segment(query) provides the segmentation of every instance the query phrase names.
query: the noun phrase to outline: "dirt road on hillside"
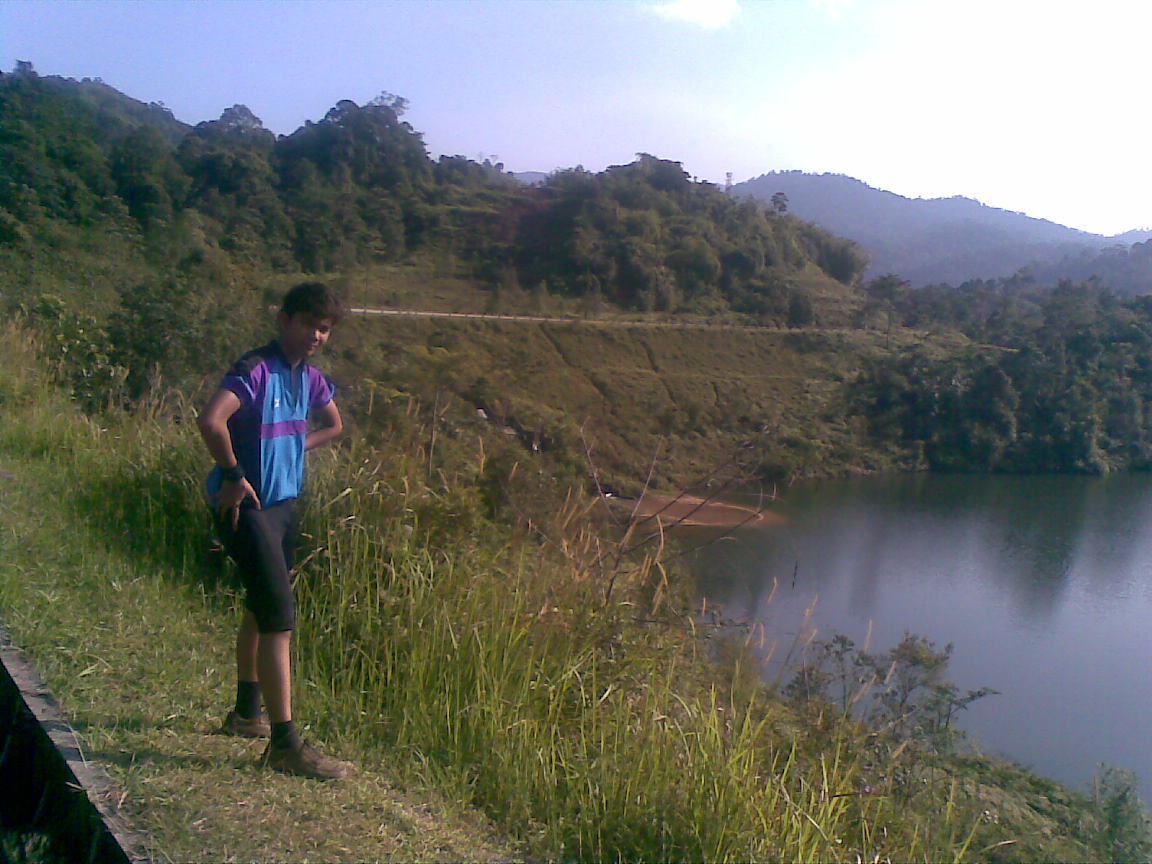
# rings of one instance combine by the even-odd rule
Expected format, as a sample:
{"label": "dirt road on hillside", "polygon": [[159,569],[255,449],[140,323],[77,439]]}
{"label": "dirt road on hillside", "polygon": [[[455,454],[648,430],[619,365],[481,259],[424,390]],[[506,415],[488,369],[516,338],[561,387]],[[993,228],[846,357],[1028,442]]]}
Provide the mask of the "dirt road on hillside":
{"label": "dirt road on hillside", "polygon": [[683,329],[698,329],[737,330],[755,332],[785,332],[789,333],[812,332],[836,332],[839,328],[791,328],[697,321],[660,321],[581,318],[538,315],[512,315],[500,314],[447,312],[376,308],[352,307],[349,312],[356,315],[404,317],[434,319],[448,319],[534,323],[572,324],[596,327],[622,328]]}

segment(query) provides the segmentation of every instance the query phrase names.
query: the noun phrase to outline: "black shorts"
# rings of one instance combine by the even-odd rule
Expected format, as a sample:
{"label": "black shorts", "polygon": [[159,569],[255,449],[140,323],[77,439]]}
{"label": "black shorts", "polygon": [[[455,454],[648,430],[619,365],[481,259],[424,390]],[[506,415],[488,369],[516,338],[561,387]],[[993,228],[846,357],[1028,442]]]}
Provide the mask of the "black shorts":
{"label": "black shorts", "polygon": [[214,522],[220,539],[229,555],[236,564],[246,592],[245,607],[253,613],[260,633],[272,633],[294,630],[296,611],[290,575],[294,560],[298,525],[294,498],[259,509],[249,506],[241,507],[237,528],[233,530],[230,516],[222,517],[213,509]]}

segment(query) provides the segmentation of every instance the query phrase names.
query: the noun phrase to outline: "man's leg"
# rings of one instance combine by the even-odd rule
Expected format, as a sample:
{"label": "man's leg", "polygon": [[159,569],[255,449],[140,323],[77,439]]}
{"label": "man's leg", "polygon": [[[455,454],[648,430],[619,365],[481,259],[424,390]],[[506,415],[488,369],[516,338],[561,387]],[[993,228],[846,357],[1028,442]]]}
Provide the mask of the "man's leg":
{"label": "man's leg", "polygon": [[320,779],[338,779],[347,775],[350,765],[322,754],[301,737],[292,718],[291,655],[292,630],[260,633],[258,655],[259,677],[269,715],[271,740],[264,754],[265,763],[279,771]]}
{"label": "man's leg", "polygon": [[258,649],[260,641],[260,635],[258,625],[255,617],[251,610],[246,609],[237,635],[236,646],[236,656],[237,678],[238,682],[255,682],[259,681],[258,660]]}
{"label": "man's leg", "polygon": [[236,638],[236,659],[237,681],[235,707],[225,722],[225,731],[248,737],[267,737],[271,732],[266,716],[261,715],[261,693],[257,658],[260,641],[258,625],[253,612],[246,610]]}
{"label": "man's leg", "polygon": [[259,679],[270,719],[273,724],[292,722],[291,685],[291,643],[292,631],[281,632],[260,634],[258,658]]}
{"label": "man's leg", "polygon": [[[289,654],[290,632],[294,624],[295,610],[285,551],[291,545],[294,523],[291,504],[262,510],[242,507],[237,525],[233,526],[230,520],[217,518],[217,530],[229,553],[236,563],[247,592],[244,615],[236,636],[235,653],[237,676],[236,704],[223,723],[222,732],[247,737],[270,737],[269,717],[291,719],[291,702]],[[261,696],[269,709],[268,715],[261,715]]]}
{"label": "man's leg", "polygon": [[236,638],[236,667],[237,673],[236,696],[234,707],[227,715],[220,730],[222,734],[259,738],[269,737],[271,731],[267,717],[261,713],[261,692],[257,659],[260,637],[256,620],[252,612],[246,610]]}
{"label": "man's leg", "polygon": [[[347,764],[323,755],[301,738],[293,723],[291,673],[291,645],[295,619],[295,605],[290,577],[291,551],[295,541],[295,513],[292,501],[258,510],[241,509],[239,530],[233,534],[235,555],[247,591],[245,620],[237,640],[238,674],[251,673],[251,650],[254,645],[256,673],[269,715],[271,740],[264,754],[265,763],[276,770],[321,779],[335,779],[345,776],[348,770]],[[250,632],[253,623],[257,629],[254,637]]]}
{"label": "man's leg", "polygon": [[292,502],[259,510],[241,511],[239,530],[243,535],[242,571],[247,589],[246,612],[237,641],[237,666],[239,678],[259,681],[259,688],[271,722],[270,733],[276,746],[299,745],[299,739],[293,725],[290,652],[292,631],[295,625],[295,605],[290,577],[291,551],[295,541],[295,517]]}

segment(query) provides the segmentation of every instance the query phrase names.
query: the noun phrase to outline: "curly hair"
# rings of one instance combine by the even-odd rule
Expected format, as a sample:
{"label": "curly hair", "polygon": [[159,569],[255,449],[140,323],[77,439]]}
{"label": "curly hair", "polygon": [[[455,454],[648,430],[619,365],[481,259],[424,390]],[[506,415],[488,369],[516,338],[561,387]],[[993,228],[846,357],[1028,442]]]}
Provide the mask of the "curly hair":
{"label": "curly hair", "polygon": [[325,284],[320,282],[303,282],[290,289],[285,296],[282,305],[282,310],[289,318],[300,312],[306,312],[318,319],[330,319],[334,323],[340,320],[346,311],[343,302],[336,292]]}

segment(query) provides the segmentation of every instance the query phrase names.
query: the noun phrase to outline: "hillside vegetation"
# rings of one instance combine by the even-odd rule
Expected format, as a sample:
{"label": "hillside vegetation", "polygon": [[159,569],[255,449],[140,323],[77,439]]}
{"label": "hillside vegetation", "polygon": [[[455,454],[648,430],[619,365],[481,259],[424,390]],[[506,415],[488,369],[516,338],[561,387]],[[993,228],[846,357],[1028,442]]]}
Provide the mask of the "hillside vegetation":
{"label": "hillside vegetation", "polygon": [[[270,305],[303,276],[331,281],[356,305],[511,316],[470,319],[352,315],[320,363],[338,379],[350,435],[313,463],[301,577],[302,699],[318,733],[368,770],[355,795],[384,794],[392,783],[483,813],[510,839],[444,848],[565,860],[915,860],[1102,859],[1144,854],[1147,838],[1130,782],[1109,774],[1091,798],[966,752],[949,721],[971,699],[946,682],[946,655],[916,637],[871,658],[832,642],[791,686],[764,684],[739,631],[701,626],[691,585],[677,576],[661,535],[645,536],[589,492],[774,485],[802,476],[896,469],[1100,471],[1145,466],[1152,425],[1147,359],[1152,309],[1092,286],[991,283],[913,293],[897,276],[860,284],[860,248],[803,221],[689,180],[677,163],[648,156],[597,174],[573,168],[527,188],[496,167],[456,157],[431,161],[396,96],[338,104],[320,121],[276,139],[241,105],[193,129],[98,82],[43,78],[26,66],[0,79],[0,304],[10,317],[0,398],[5,520],[17,542],[0,547],[0,608],[111,762],[171,857],[267,857],[269,846],[356,858],[326,834],[250,837],[247,796],[213,810],[220,778],[244,765],[244,756],[202,743],[227,673],[209,646],[230,638],[238,597],[204,550],[203,456],[189,408],[238,352],[267,338]],[[165,614],[179,651],[151,668],[140,664]],[[831,695],[838,688],[875,696],[876,728]],[[335,794],[324,813],[362,812],[363,798]],[[262,812],[303,806],[275,786]],[[404,843],[415,843],[414,815],[400,802]],[[49,496],[48,483],[67,475],[74,494]],[[140,694],[178,690],[176,708]],[[876,672],[848,688],[847,666]],[[401,855],[406,846],[378,845],[372,855]],[[92,612],[84,628],[64,611]]]}
{"label": "hillside vegetation", "polygon": [[264,308],[304,274],[319,273],[337,284],[355,305],[548,316],[561,322],[472,326],[381,319],[359,322],[336,348],[335,367],[351,398],[364,393],[380,435],[408,412],[436,413],[446,436],[464,434],[484,412],[490,475],[536,453],[544,473],[580,483],[601,470],[606,484],[632,492],[646,479],[669,489],[706,482],[719,468],[762,486],[799,476],[902,468],[1101,471],[1146,466],[1151,417],[1143,371],[1149,312],[1141,300],[1119,300],[1098,284],[1055,286],[1031,276],[915,291],[897,275],[860,283],[864,261],[858,247],[806,222],[689,180],[677,163],[646,156],[596,175],[573,168],[526,187],[499,168],[456,157],[430,160],[418,132],[403,121],[404,99],[385,93],[363,106],[341,101],[321,120],[277,139],[244,106],[229,107],[218,120],[187,127],[158,105],[143,105],[97,81],[42,77],[24,65],[0,79],[0,295],[5,311],[23,316],[64,361],[74,397],[90,409],[136,400],[159,387],[193,392],[248,340],[264,337]]}
{"label": "hillside vegetation", "polygon": [[[56,389],[28,334],[8,326],[0,343],[9,375],[0,386],[0,464],[6,529],[17,541],[0,546],[0,608],[89,742],[89,753],[107,764],[158,858],[178,860],[516,860],[982,860],[1113,860],[1143,855],[1149,847],[1131,778],[1104,774],[1094,795],[1076,794],[1017,768],[958,751],[951,716],[979,694],[962,694],[944,678],[948,653],[912,636],[885,654],[857,655],[851,645],[832,643],[785,688],[765,686],[743,636],[695,624],[691,591],[671,575],[660,546],[635,533],[605,534],[576,502],[525,536],[488,517],[473,488],[442,464],[428,474],[433,429],[418,427],[386,453],[355,441],[316,460],[303,525],[298,692],[312,734],[360,766],[353,780],[319,789],[298,778],[271,776],[253,767],[260,745],[209,735],[229,694],[228,646],[241,605],[232,578],[207,549],[200,448],[184,407],[154,403],[93,421]],[[875,727],[863,726],[840,698],[844,660],[868,677],[853,699],[867,701]],[[53,477],[70,477],[69,496],[50,495]],[[35,842],[52,859],[50,825]]]}
{"label": "hillside vegetation", "polygon": [[[8,256],[20,258],[48,244],[78,263],[87,263],[93,238],[111,241],[155,282],[231,286],[251,284],[253,272],[342,272],[371,264],[427,260],[494,290],[513,288],[572,296],[596,295],[623,308],[717,312],[731,308],[779,321],[810,319],[811,309],[793,276],[809,265],[849,285],[865,263],[851,244],[807,223],[777,217],[706,184],[692,182],[677,163],[646,156],[596,175],[577,168],[558,172],[539,185],[525,186],[495,166],[477,164],[461,157],[428,158],[420,135],[401,119],[405,100],[387,93],[362,106],[346,100],[289,136],[274,137],[244,105],[227,109],[218,120],[183,127],[160,106],[143,106],[98,82],[42,77],[26,66],[0,78],[0,241]],[[114,302],[122,288],[112,278],[84,288],[107,302]],[[57,262],[55,274],[79,287],[83,277]],[[10,292],[31,287],[14,280],[6,286]]]}
{"label": "hillside vegetation", "polygon": [[1064,281],[1051,289],[1023,279],[911,290],[891,277],[871,284],[872,295],[886,306],[891,321],[902,325],[955,331],[972,340],[968,348],[943,354],[919,348],[877,360],[854,386],[858,410],[868,417],[874,443],[886,440],[913,454],[920,465],[934,470],[1105,473],[1113,470],[1148,469],[1152,455],[1149,419],[1152,396],[1152,305],[1147,297],[1123,299],[1093,284],[1077,285]]}
{"label": "hillside vegetation", "polygon": [[896,274],[860,283],[865,260],[857,246],[782,212],[689,180],[679,164],[646,155],[595,175],[576,167],[526,187],[495,166],[455,157],[430,160],[418,132],[402,120],[405,100],[385,93],[363,106],[343,100],[321,120],[277,139],[242,105],[191,128],[157,105],[143,105],[98,82],[42,77],[26,64],[0,80],[0,303],[34,327],[64,362],[73,396],[90,409],[131,402],[157,390],[195,391],[250,339],[264,338],[264,309],[306,273],[330,279],[357,305],[545,316],[562,321],[475,325],[375,319],[357,322],[333,361],[350,397],[368,399],[379,436],[410,413],[435,417],[446,437],[463,434],[483,412],[490,473],[539,455],[543,473],[579,483],[602,470],[606,484],[633,492],[645,479],[670,489],[705,482],[722,465],[761,485],[803,476],[901,468],[1103,471],[1147,466],[1152,423],[1144,365],[1151,329],[1145,302],[1119,299],[1097,283],[1053,285],[1033,276],[916,290]]}
{"label": "hillside vegetation", "polygon": [[595,472],[603,484],[620,492],[638,494],[645,482],[658,489],[699,488],[718,480],[766,487],[811,473],[859,473],[889,466],[885,455],[867,450],[867,428],[846,415],[846,384],[873,355],[884,337],[872,331],[794,332],[723,325],[674,327],[625,321],[466,321],[383,317],[358,321],[341,333],[335,361],[337,369],[348,363],[362,374],[344,393],[367,428],[389,425],[413,403],[438,405],[438,419],[444,434],[461,440],[481,436],[487,443],[491,478],[515,465],[581,485]]}

